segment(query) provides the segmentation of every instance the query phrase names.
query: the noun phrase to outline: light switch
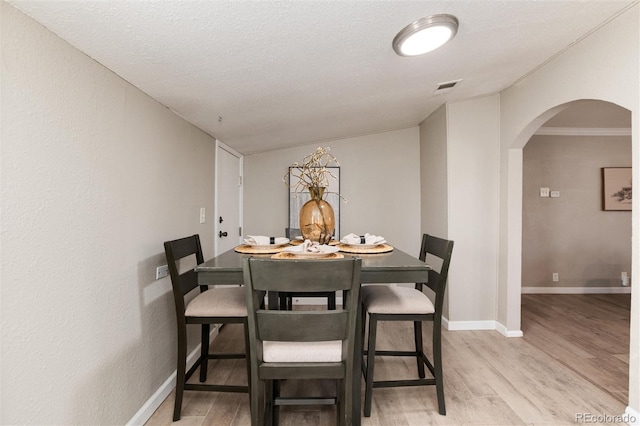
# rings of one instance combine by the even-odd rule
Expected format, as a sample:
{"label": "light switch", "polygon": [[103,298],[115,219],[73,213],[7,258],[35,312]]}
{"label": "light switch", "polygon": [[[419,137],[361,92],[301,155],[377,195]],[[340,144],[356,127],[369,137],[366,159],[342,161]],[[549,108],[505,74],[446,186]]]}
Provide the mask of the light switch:
{"label": "light switch", "polygon": [[556,198],[560,197],[560,191],[552,191],[551,190],[550,195],[552,198]]}
{"label": "light switch", "polygon": [[200,224],[205,223],[205,209],[206,208],[202,207],[200,209]]}
{"label": "light switch", "polygon": [[550,191],[550,189],[548,188],[541,187],[540,190],[540,197],[549,197]]}

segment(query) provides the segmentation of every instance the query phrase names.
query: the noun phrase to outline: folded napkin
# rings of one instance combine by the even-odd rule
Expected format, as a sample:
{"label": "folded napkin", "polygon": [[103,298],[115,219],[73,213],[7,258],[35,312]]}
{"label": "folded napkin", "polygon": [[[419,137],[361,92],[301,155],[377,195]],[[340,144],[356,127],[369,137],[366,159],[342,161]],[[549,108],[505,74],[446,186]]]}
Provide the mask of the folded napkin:
{"label": "folded napkin", "polygon": [[321,251],[321,245],[317,242],[311,241],[307,239],[299,246],[301,247],[300,251],[304,253],[320,253]]}
{"label": "folded napkin", "polygon": [[246,237],[243,241],[247,244],[256,245],[281,245],[289,243],[289,239],[282,237],[255,236],[249,235],[247,239]]}
{"label": "folded napkin", "polygon": [[387,241],[381,236],[372,235],[368,233],[362,236],[351,233],[343,237],[340,242],[344,244],[354,245],[363,244],[371,245],[378,244],[383,244]]}

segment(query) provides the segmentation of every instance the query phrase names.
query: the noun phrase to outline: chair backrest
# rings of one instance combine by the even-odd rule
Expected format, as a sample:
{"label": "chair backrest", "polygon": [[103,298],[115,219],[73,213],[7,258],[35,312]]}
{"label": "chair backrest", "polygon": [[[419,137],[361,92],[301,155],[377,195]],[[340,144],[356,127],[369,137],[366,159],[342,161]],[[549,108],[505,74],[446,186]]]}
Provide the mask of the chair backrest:
{"label": "chair backrest", "polygon": [[[426,262],[427,254],[439,258],[442,262],[439,271],[435,269],[430,270],[427,285],[436,294],[435,309],[437,314],[441,315],[448,274],[452,253],[454,242],[436,237],[427,234],[423,234],[419,259]],[[422,290],[423,284],[419,283],[415,285],[417,289]]]}
{"label": "chair backrest", "polygon": [[[244,282],[247,293],[249,336],[251,343],[256,342],[255,354],[252,347],[252,355],[262,360],[262,341],[304,342],[343,340],[342,354],[343,360],[350,362],[353,354],[360,285],[361,259],[355,258],[328,260],[281,260],[253,257],[244,259]],[[312,292],[343,291],[344,305],[342,309],[319,311],[301,311],[267,310],[260,306],[265,293],[270,291],[303,293]]]}
{"label": "chair backrest", "polygon": [[[185,309],[184,296],[198,286],[197,283],[197,275],[193,269],[180,274],[179,265],[179,261],[194,254],[196,263],[200,264],[204,262],[202,250],[198,234],[172,241],[168,241],[164,243],[165,252],[172,284],[176,309],[178,316],[183,315]],[[208,288],[202,285],[200,290],[204,291]]]}

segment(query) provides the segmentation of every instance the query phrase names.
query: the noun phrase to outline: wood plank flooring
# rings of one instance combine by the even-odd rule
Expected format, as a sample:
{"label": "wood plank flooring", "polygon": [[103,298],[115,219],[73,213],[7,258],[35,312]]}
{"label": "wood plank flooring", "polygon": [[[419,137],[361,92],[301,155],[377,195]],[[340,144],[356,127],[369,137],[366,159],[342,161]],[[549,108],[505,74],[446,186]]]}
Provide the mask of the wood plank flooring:
{"label": "wood plank flooring", "polygon": [[588,295],[529,295],[522,296],[522,327],[525,341],[533,345],[578,374],[595,386],[626,404],[628,400],[630,294]]}
{"label": "wood plank flooring", "polygon": [[[443,331],[443,349],[447,416],[438,415],[435,391],[433,387],[384,388],[374,389],[372,417],[363,419],[362,424],[373,426],[406,425],[576,425],[576,413],[617,416],[623,413],[627,405],[630,295],[523,295],[522,324],[525,338],[507,338],[494,331]],[[250,424],[248,395],[244,394],[231,394],[186,391],[180,426],[203,425],[225,426]],[[335,407],[282,407],[281,425],[335,425]],[[408,323],[381,323],[378,333],[379,348],[410,348],[412,333]],[[246,372],[243,361],[211,361],[209,382],[246,383]],[[415,366],[414,360],[380,357],[376,364],[376,378],[397,377],[413,377]],[[211,345],[215,350],[234,350],[242,347],[242,330],[240,325],[226,325]],[[172,393],[148,421],[147,426],[171,424],[174,397]],[[283,385],[283,392],[332,392],[332,383],[318,382],[311,386],[291,381]],[[425,342],[430,342],[431,326],[425,326]]]}

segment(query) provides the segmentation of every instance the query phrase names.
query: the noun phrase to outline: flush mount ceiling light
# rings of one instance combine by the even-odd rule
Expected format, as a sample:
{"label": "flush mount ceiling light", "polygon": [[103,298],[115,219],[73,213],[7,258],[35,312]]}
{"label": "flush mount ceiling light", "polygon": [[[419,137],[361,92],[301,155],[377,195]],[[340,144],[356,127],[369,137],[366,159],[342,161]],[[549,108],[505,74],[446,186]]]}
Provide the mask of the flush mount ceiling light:
{"label": "flush mount ceiling light", "polygon": [[456,34],[458,27],[458,21],[455,16],[443,14],[433,15],[418,20],[410,24],[401,30],[396,36],[393,41],[393,48],[398,55],[403,56],[417,56],[429,52],[438,48],[450,41]]}

